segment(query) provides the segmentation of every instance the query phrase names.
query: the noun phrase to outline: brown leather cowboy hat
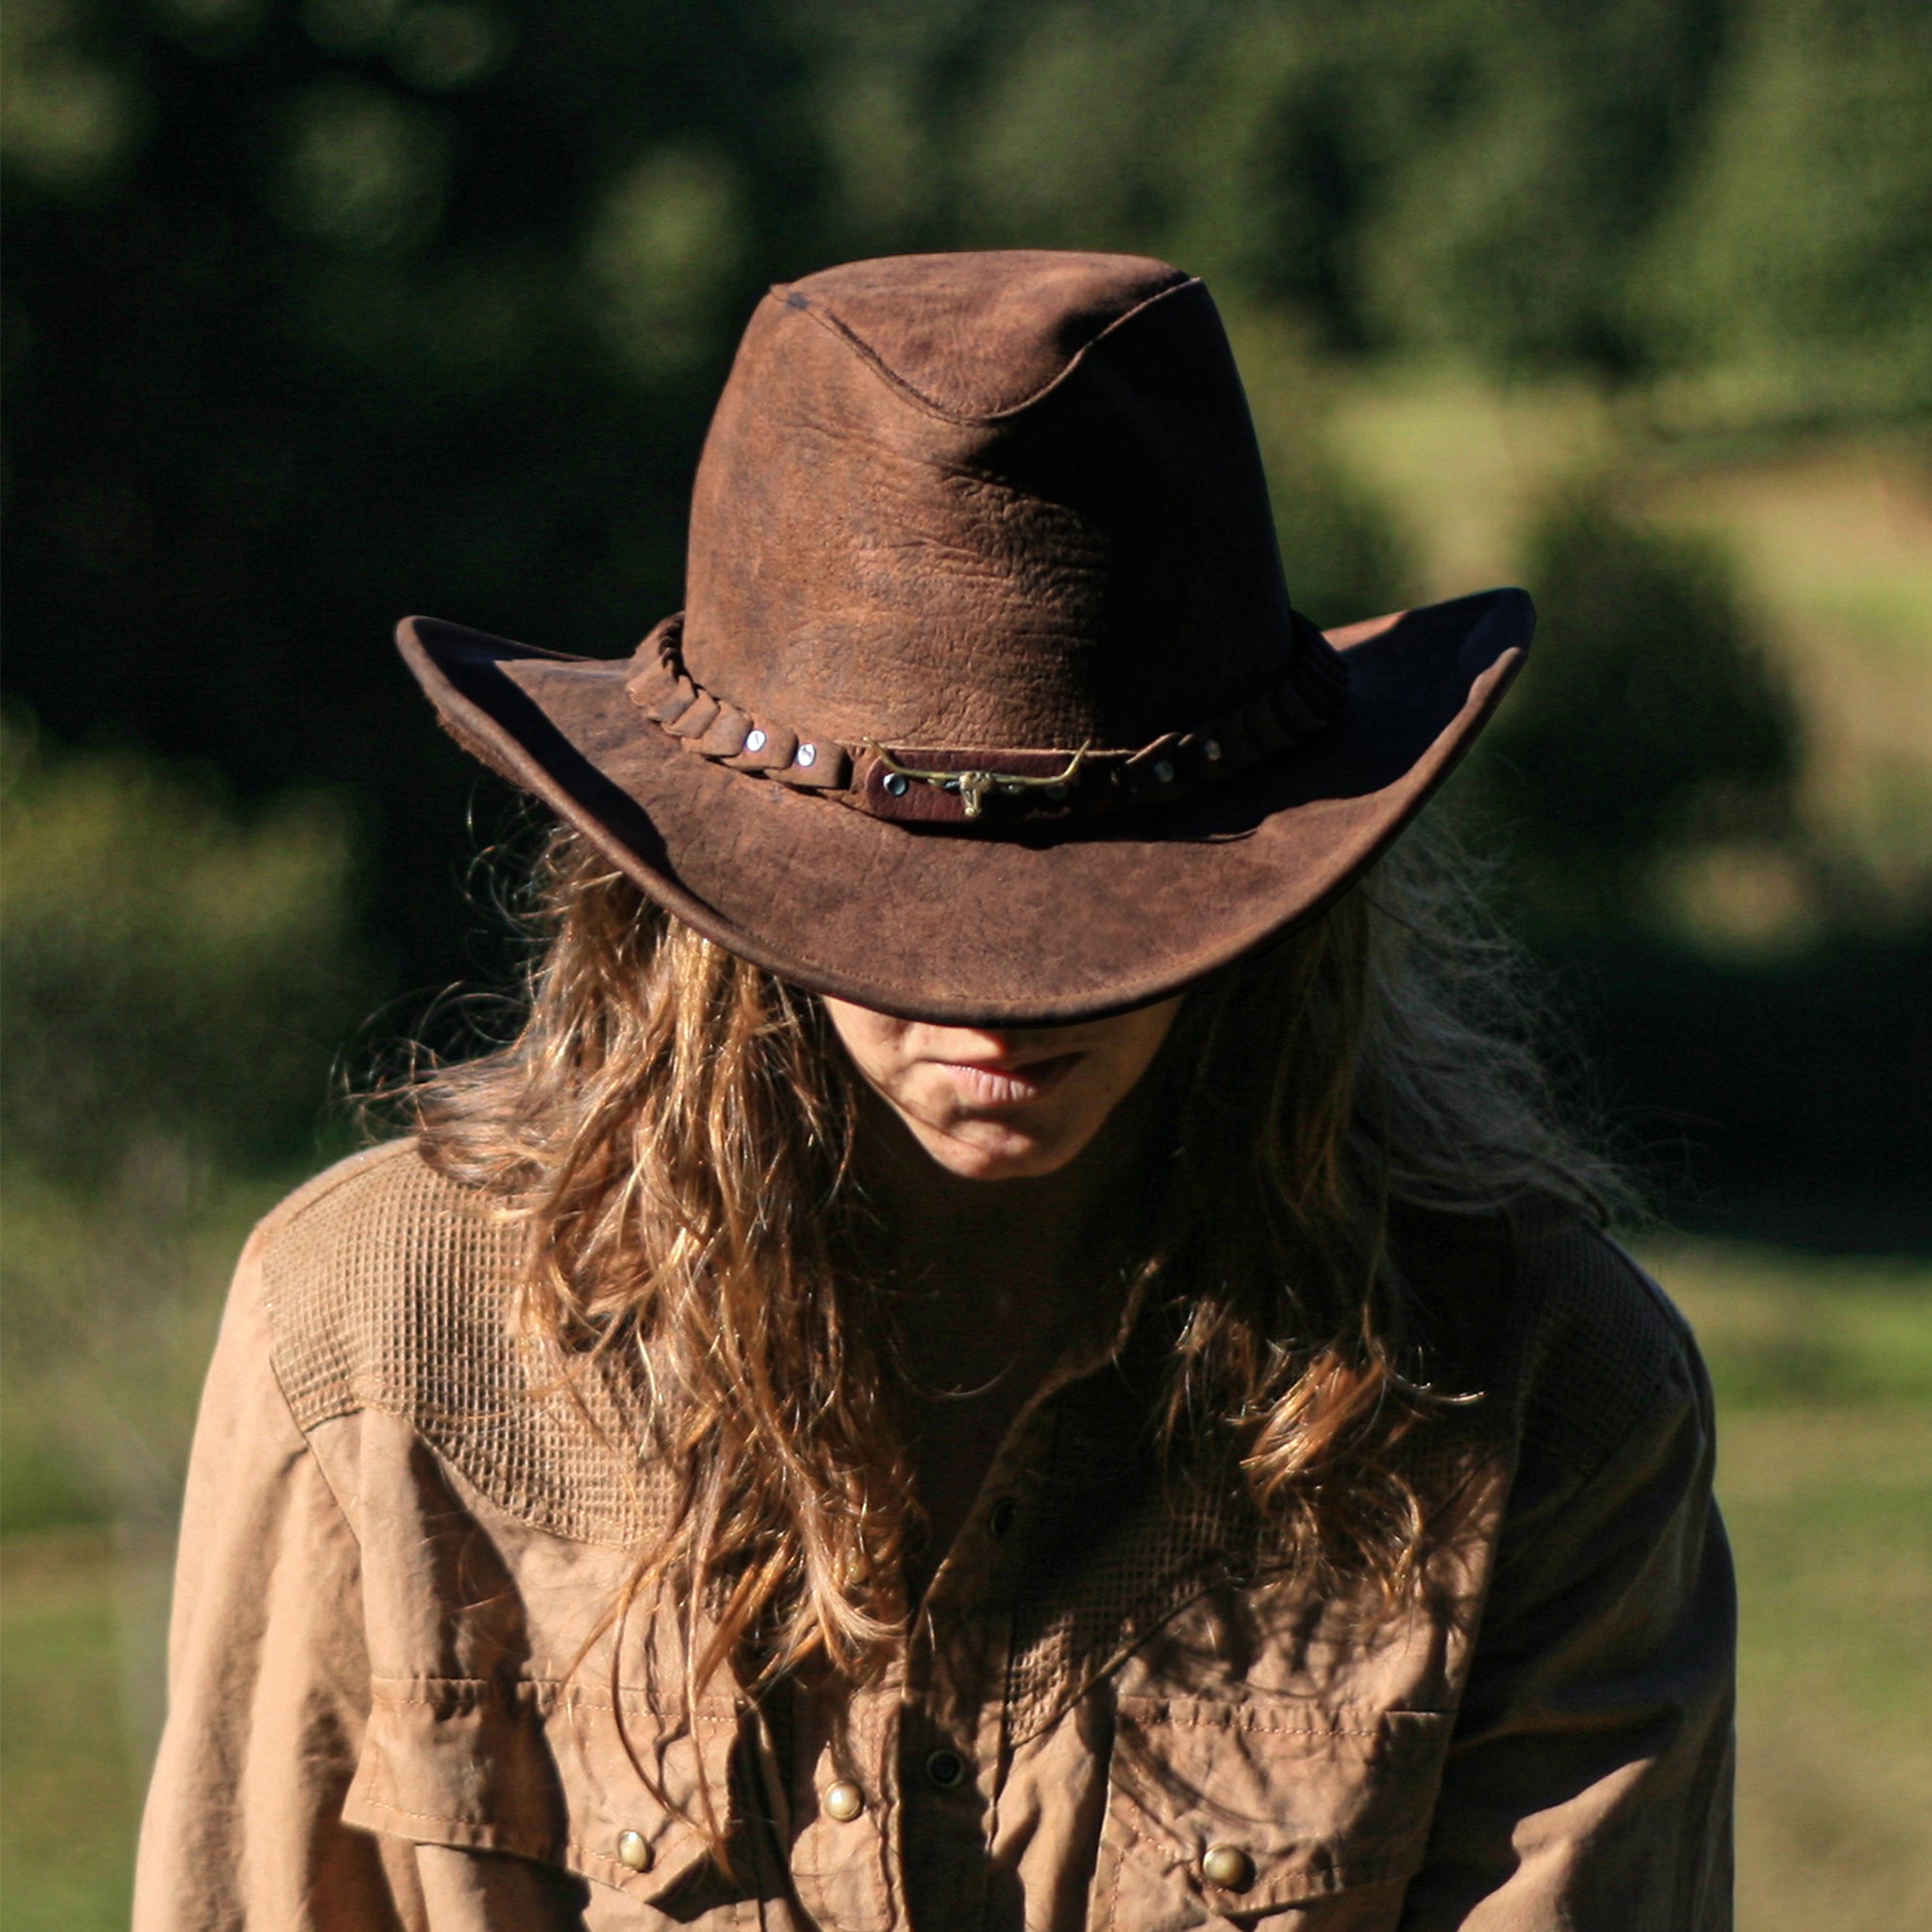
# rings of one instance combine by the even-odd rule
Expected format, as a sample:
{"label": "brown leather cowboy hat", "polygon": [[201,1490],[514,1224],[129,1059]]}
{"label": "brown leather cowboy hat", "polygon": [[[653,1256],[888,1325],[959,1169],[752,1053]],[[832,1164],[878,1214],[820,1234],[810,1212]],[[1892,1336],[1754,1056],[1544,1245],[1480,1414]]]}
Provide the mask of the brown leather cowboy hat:
{"label": "brown leather cowboy hat", "polygon": [[400,626],[401,650],[458,741],[580,829],[666,908],[724,946],[801,986],[913,1018],[998,1025],[1067,1022],[1159,999],[1317,914],[1383,851],[1451,770],[1514,676],[1534,624],[1526,595],[1499,590],[1322,633],[1291,608],[1247,406],[1219,317],[1202,281],[1150,258],[1008,251],[912,257],[847,264],[773,290],[754,314],[708,437],[693,492],[686,611],[658,625],[628,661],[565,657],[424,618]]}

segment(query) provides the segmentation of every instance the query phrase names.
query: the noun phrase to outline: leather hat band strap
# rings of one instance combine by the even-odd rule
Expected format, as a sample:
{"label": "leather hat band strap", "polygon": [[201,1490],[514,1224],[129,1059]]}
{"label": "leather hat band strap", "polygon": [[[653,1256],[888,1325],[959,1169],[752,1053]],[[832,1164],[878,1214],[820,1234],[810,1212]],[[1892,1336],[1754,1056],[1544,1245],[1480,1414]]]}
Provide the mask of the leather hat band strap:
{"label": "leather hat band strap", "polygon": [[687,749],[729,769],[829,796],[875,817],[897,822],[984,827],[1106,814],[1182,797],[1253,769],[1335,721],[1347,704],[1347,675],[1340,656],[1314,625],[1296,614],[1298,652],[1278,685],[1199,728],[1169,733],[1138,747],[987,748],[920,746],[867,740],[854,746],[795,725],[761,719],[700,687],[683,667],[681,615],[666,619],[640,645],[626,690],[644,715]]}

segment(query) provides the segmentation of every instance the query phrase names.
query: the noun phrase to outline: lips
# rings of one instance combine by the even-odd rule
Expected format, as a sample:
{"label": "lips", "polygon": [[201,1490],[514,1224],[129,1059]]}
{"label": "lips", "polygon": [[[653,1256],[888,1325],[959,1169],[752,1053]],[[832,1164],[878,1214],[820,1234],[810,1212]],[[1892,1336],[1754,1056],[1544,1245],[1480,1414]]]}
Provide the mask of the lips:
{"label": "lips", "polygon": [[999,1108],[1024,1106],[1041,1099],[1063,1083],[1083,1056],[1074,1051],[1018,1064],[1009,1061],[964,1062],[941,1061],[963,1098],[977,1108]]}

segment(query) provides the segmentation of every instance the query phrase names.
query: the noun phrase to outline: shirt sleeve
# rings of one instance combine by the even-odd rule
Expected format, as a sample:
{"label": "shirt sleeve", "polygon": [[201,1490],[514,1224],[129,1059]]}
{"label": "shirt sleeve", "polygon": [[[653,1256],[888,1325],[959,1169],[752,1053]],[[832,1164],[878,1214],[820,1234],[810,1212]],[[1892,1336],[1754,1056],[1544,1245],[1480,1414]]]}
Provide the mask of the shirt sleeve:
{"label": "shirt sleeve", "polygon": [[1580,1472],[1559,1455],[1524,1453],[1424,1866],[1407,1892],[1402,1932],[1724,1932],[1731,1924],[1731,1818],[1736,1603],[1729,1552],[1711,1494],[1714,1438],[1710,1390],[1693,1343],[1674,1314],[1658,1308],[1674,1338],[1665,1382],[1609,1456]]}
{"label": "shirt sleeve", "polygon": [[353,1531],[291,1413],[273,1370],[261,1295],[258,1234],[242,1255],[205,1391],[187,1482],[170,1640],[168,1716],[143,1820],[136,1875],[135,1932],[213,1932],[213,1928],[300,1928],[300,1932],[380,1932],[415,1924],[416,1913],[397,1904],[378,1840],[341,1824],[341,1799],[356,1767],[365,1718],[370,1674],[361,1629],[359,1554]]}

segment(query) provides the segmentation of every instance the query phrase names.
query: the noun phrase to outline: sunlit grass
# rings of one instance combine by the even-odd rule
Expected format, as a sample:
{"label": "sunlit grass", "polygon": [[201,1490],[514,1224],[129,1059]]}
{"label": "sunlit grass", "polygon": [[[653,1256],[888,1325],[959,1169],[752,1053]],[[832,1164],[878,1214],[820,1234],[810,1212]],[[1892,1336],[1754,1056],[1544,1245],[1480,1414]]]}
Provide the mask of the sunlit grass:
{"label": "sunlit grass", "polygon": [[1721,1403],[1719,1494],[1735,1548],[1741,1585],[1739,1835],[1740,1932],[1885,1932],[1932,1921],[1932,1854],[1923,1824],[1932,1807],[1932,1265],[1820,1260],[1758,1248],[1699,1243],[1655,1246],[1644,1255],[1698,1327]]}
{"label": "sunlit grass", "polygon": [[99,1532],[52,1532],[0,1543],[0,1915],[10,1932],[116,1932],[126,1924],[136,1818],[135,1766],[124,1724],[121,1657],[125,1635],[117,1557],[111,1539]]}

